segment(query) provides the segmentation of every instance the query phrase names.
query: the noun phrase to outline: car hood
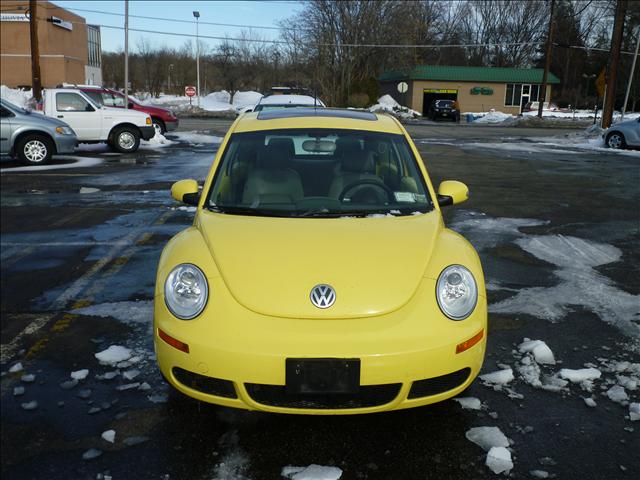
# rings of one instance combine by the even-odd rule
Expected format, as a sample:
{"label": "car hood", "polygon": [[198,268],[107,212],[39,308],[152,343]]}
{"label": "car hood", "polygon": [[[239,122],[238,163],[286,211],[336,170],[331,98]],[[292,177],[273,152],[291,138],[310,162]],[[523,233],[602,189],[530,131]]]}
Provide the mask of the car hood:
{"label": "car hood", "polygon": [[[432,254],[437,236],[442,226],[440,214],[435,210],[426,214],[398,217],[321,219],[251,217],[220,214],[200,210],[195,225],[200,231],[227,287],[237,301],[250,310],[266,315],[296,318],[345,318],[381,315],[400,308],[410,300],[420,283]],[[336,292],[336,301],[329,309],[319,309],[311,304],[310,295],[312,288],[319,284],[330,284]],[[211,294],[213,302],[216,294],[214,290]]]}
{"label": "car hood", "polygon": [[138,120],[142,119],[143,123],[145,118],[149,116],[149,115],[143,112],[137,111],[132,109],[128,109],[113,107],[103,106],[104,113],[107,115],[113,115],[122,118],[128,117],[130,118],[134,118]]}
{"label": "car hood", "polygon": [[172,112],[168,109],[160,107],[150,105],[146,105],[138,104],[137,107],[138,111],[150,113],[148,114],[161,114],[173,116]]}

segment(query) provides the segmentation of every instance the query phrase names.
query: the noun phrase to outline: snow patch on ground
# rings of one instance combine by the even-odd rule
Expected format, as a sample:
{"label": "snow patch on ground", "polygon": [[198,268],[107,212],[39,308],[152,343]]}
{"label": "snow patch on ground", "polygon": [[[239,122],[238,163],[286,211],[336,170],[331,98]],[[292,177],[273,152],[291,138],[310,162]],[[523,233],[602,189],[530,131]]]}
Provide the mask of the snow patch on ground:
{"label": "snow patch on ground", "polygon": [[455,401],[459,403],[463,409],[472,410],[481,410],[482,406],[480,399],[473,397],[458,397],[453,399]]}
{"label": "snow patch on ground", "polygon": [[[101,164],[104,160],[99,158],[77,157],[64,155],[66,156],[58,156],[54,157],[53,163],[47,165],[27,166],[0,169],[0,173],[19,172],[42,171],[53,170],[83,168],[93,167]],[[70,160],[75,160],[69,163],[54,163],[58,160]]]}
{"label": "snow patch on ground", "polygon": [[[481,124],[484,123],[500,123],[514,116],[498,111],[490,111],[482,114],[478,113],[470,113],[474,116],[483,115],[480,117],[473,121],[473,123]],[[467,113],[462,113],[463,116],[467,115]]]}
{"label": "snow patch on ground", "polygon": [[407,107],[400,105],[394,98],[387,94],[377,99],[377,103],[369,107],[369,111],[375,113],[389,113],[404,119],[408,119],[421,117],[420,113]]}
{"label": "snow patch on ground", "polygon": [[492,472],[499,474],[505,472],[509,472],[514,466],[511,457],[511,452],[504,447],[494,447],[488,452],[485,465],[490,468]]}
{"label": "snow patch on ground", "polygon": [[72,313],[105,318],[106,317],[111,317],[124,323],[131,324],[142,324],[151,325],[153,318],[153,300],[141,300],[139,301],[109,302],[73,310]]}
{"label": "snow patch on ground", "polygon": [[456,216],[450,227],[470,240],[476,249],[481,250],[485,250],[507,241],[524,236],[520,229],[524,227],[532,227],[544,225],[549,222],[535,219],[519,218],[494,218],[482,213],[470,211],[460,211]]}
{"label": "snow patch on ground", "polygon": [[70,377],[74,380],[80,381],[85,379],[88,375],[89,371],[88,369],[82,369],[80,370],[71,372]]}
{"label": "snow patch on ground", "polygon": [[638,319],[638,306],[640,302],[640,296],[628,293],[614,286],[613,281],[596,271],[594,267],[614,262],[620,259],[622,252],[614,246],[589,241],[574,237],[557,235],[523,237],[515,241],[521,248],[536,257],[559,267],[554,273],[561,280],[558,285],[550,287],[534,287],[521,290],[515,295],[490,306],[489,310],[494,313],[517,314],[528,314],[538,318],[559,322],[569,311],[571,306],[582,306],[595,313],[604,321],[617,327],[625,333],[634,337],[640,337],[640,324],[633,321]]}
{"label": "snow patch on ground", "polygon": [[96,359],[102,364],[107,365],[115,365],[119,363],[130,359],[132,355],[131,350],[125,347],[117,345],[113,345],[104,350],[95,354]]}
{"label": "snow patch on ground", "polygon": [[600,370],[593,368],[585,368],[583,369],[561,369],[559,373],[560,377],[569,381],[573,383],[581,383],[587,381],[592,381],[601,377],[601,374]]}
{"label": "snow patch on ground", "polygon": [[533,357],[537,363],[550,364],[556,364],[555,359],[553,353],[546,343],[540,340],[531,340],[525,339],[525,341],[519,345],[518,349],[522,353],[531,353]]}
{"label": "snow patch on ground", "polygon": [[220,437],[220,446],[225,449],[226,453],[220,458],[220,462],[215,465],[213,472],[213,480],[250,480],[245,475],[249,465],[249,459],[239,445],[239,438],[236,431],[229,431]]}
{"label": "snow patch on ground", "polygon": [[508,439],[498,427],[473,427],[465,433],[466,438],[470,441],[481,447],[483,450],[488,451],[494,447],[508,447],[510,444]]}
{"label": "snow patch on ground", "polygon": [[486,384],[497,385],[505,385],[511,382],[514,378],[513,371],[511,368],[501,370],[483,375],[480,375],[480,379]]}
{"label": "snow patch on ground", "polygon": [[199,132],[191,131],[193,132],[175,132],[171,133],[171,137],[176,137],[178,141],[185,143],[194,144],[220,144],[224,138],[221,137]]}
{"label": "snow patch on ground", "polygon": [[342,475],[342,471],[340,468],[331,466],[323,466],[312,464],[307,467],[286,466],[282,469],[281,474],[284,477],[291,480],[336,480],[340,479]]}
{"label": "snow patch on ground", "polygon": [[167,138],[157,130],[156,131],[154,137],[153,137],[147,141],[141,139],[140,146],[141,149],[154,149],[163,148],[175,143]]}

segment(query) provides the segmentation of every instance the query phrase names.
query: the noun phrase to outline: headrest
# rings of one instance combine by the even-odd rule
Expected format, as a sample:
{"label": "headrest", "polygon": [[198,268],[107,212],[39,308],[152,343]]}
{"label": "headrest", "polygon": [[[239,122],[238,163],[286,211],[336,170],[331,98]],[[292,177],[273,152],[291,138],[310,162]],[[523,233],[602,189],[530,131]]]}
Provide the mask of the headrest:
{"label": "headrest", "polygon": [[336,156],[340,157],[342,172],[363,173],[373,173],[375,170],[375,163],[372,156],[363,150],[358,139],[351,137],[341,137],[336,140]]}
{"label": "headrest", "polygon": [[287,150],[289,157],[293,157],[295,154],[295,150],[294,143],[292,138],[272,138],[268,140],[268,145],[279,146],[284,148]]}
{"label": "headrest", "polygon": [[284,144],[270,144],[262,147],[258,150],[256,163],[258,168],[271,169],[271,170],[288,168],[290,157],[288,149]]}

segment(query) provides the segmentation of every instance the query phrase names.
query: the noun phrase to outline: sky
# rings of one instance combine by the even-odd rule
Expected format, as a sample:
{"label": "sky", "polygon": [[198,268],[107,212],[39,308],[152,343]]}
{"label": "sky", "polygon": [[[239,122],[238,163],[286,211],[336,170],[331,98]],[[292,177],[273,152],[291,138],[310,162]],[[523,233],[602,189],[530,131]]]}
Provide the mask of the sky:
{"label": "sky", "polygon": [[[302,7],[301,2],[292,0],[266,1],[188,1],[129,0],[129,28],[195,35],[196,28],[193,10],[200,11],[200,24],[198,28],[200,35],[220,37],[228,36],[232,38],[237,37],[243,30],[264,39],[277,39],[280,31],[272,29],[255,29],[203,24],[205,22],[277,27],[277,22],[297,13]],[[107,25],[124,27],[124,0],[112,1],[82,0],[66,1],[53,0],[54,4],[70,10],[86,19],[87,23],[101,25],[102,51],[116,51],[124,48],[124,31],[103,27]],[[184,37],[129,31],[129,48],[135,50],[138,40],[143,37],[156,46],[178,47],[190,38]],[[184,23],[136,18],[132,15],[147,16],[187,21],[193,23]],[[203,39],[213,48],[220,40]],[[90,10],[123,15],[118,16],[101,13],[94,13],[80,10]]]}

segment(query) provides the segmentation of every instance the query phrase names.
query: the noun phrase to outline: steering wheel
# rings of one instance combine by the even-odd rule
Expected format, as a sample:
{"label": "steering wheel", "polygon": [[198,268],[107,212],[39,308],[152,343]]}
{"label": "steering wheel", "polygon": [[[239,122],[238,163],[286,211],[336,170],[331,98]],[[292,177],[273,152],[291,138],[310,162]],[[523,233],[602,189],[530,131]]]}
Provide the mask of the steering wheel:
{"label": "steering wheel", "polygon": [[347,193],[357,187],[364,185],[368,186],[368,188],[376,188],[380,191],[385,193],[388,201],[393,201],[394,197],[393,191],[386,185],[377,180],[369,179],[360,179],[362,180],[357,180],[345,186],[338,197],[339,202],[343,202],[345,197]]}

